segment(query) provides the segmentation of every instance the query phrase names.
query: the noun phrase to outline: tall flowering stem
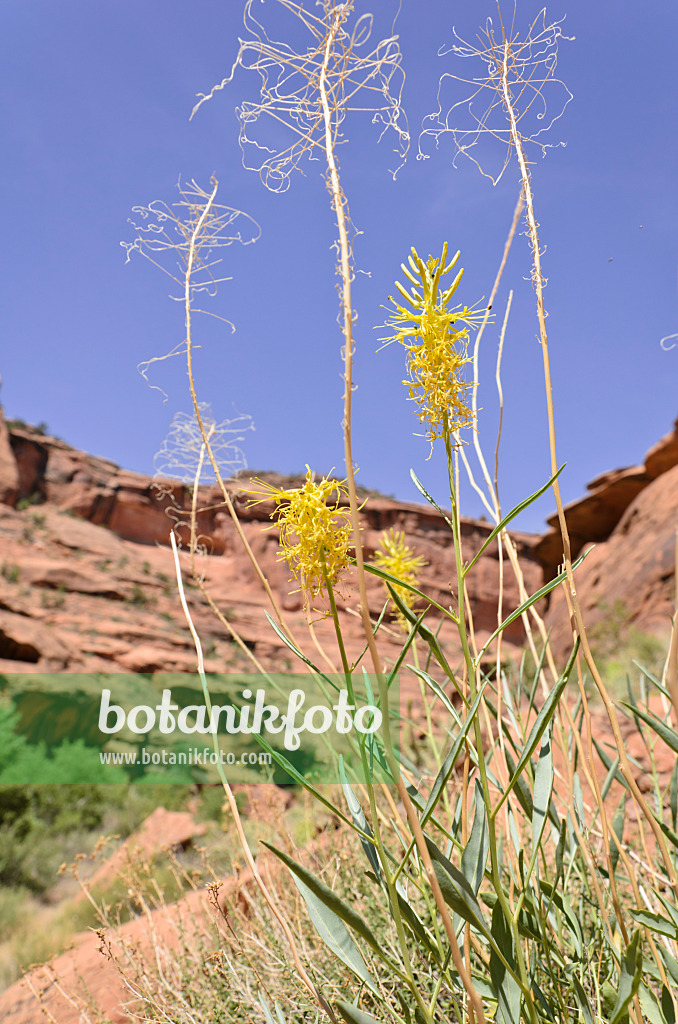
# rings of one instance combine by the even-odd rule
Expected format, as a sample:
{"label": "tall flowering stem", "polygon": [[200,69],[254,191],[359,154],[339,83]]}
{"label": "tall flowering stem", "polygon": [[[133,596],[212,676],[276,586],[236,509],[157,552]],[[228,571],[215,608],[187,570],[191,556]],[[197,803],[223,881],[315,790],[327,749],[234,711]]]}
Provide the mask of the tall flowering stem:
{"label": "tall flowering stem", "polygon": [[401,263],[401,269],[412,286],[408,288],[396,281],[396,286],[406,306],[389,297],[395,308],[385,324],[395,332],[384,339],[385,345],[396,340],[407,348],[408,378],[403,381],[409,392],[409,398],[419,406],[417,416],[426,427],[426,436],[431,443],[445,436],[446,425],[454,432],[473,425],[475,416],[467,398],[473,385],[461,378],[462,367],[470,361],[467,352],[469,329],[482,320],[486,311],[474,311],[465,306],[450,308],[450,302],[462,280],[463,269],[459,270],[451,284],[445,289],[441,287],[441,278],[449,273],[459,261],[460,251],[447,263],[448,246],[445,242],[440,259],[430,256],[425,263],[413,246],[408,260],[409,266]]}
{"label": "tall flowering stem", "polygon": [[260,489],[244,488],[246,492],[257,496],[251,504],[273,499],[277,507],[271,517],[276,519],[280,534],[279,560],[286,561],[304,596],[304,606],[308,613],[316,598],[338,583],[349,564],[349,547],[351,539],[350,510],[340,502],[347,494],[344,483],[325,478],[317,481],[307,465],[306,481],[300,488],[284,489],[257,480]]}

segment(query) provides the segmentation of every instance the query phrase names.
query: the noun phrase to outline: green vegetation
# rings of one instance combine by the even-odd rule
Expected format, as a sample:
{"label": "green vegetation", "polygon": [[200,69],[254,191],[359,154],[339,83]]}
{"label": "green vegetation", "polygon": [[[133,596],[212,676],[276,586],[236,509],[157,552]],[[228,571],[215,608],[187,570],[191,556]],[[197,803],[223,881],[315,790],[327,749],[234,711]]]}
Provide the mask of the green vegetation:
{"label": "green vegetation", "polygon": [[28,423],[22,419],[18,418],[11,418],[5,422],[10,433],[15,430],[23,430],[38,434],[42,436],[52,436],[46,423],[41,421],[38,425],[33,425]]}
{"label": "green vegetation", "polygon": [[0,568],[0,574],[7,582],[14,583],[18,582],[20,575],[19,565],[3,562]]}

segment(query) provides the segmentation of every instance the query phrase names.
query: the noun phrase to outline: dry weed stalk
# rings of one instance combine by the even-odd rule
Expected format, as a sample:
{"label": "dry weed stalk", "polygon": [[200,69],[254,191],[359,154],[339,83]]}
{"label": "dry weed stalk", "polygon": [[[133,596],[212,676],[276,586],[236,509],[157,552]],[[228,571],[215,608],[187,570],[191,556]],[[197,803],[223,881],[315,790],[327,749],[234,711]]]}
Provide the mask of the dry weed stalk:
{"label": "dry weed stalk", "polygon": [[[244,101],[237,109],[240,125],[240,142],[246,167],[246,149],[251,146],[257,156],[256,168],[265,186],[275,192],[288,189],[292,172],[301,169],[303,158],[322,159],[326,166],[327,183],[338,231],[337,249],[344,367],[344,437],[345,459],[363,626],[375,671],[382,670],[373,634],[366,593],[351,435],[355,314],[350,293],[353,276],[352,229],[347,199],[341,185],[336,149],[344,141],[343,124],[350,113],[369,113],[380,128],[380,138],[390,129],[396,132],[398,157],[402,165],[409,147],[409,134],[400,101],[404,76],[396,35],[380,41],[372,51],[367,47],[372,33],[373,15],[365,14],[348,27],[354,12],[354,0],[340,4],[324,0],[322,16],[314,15],[293,0],[276,0],[277,9],[289,14],[306,33],[306,50],[273,40],[254,14],[254,0],[247,0],[243,19],[249,38],[242,40],[231,73],[207,94],[202,94],[192,113],[232,81],[238,68],[256,71],[261,78],[260,101]],[[287,129],[285,143],[257,142],[247,132],[264,117]]]}
{"label": "dry weed stalk", "polygon": [[[451,132],[459,154],[469,157],[494,184],[501,178],[514,152],[518,158],[532,261],[532,279],[536,294],[540,344],[542,351],[548,422],[549,450],[555,502],[563,543],[563,559],[567,580],[565,591],[575,637],[580,637],[582,652],[607,712],[618,753],[620,769],[637,806],[652,830],[673,893],[678,896],[678,881],[661,827],[641,792],[625,748],[616,710],[598,669],[588,639],[573,572],[568,529],[559,488],[555,422],[544,296],[545,281],[528,156],[529,145],[536,144],[544,156],[548,144],[540,137],[562,114],[572,95],[555,75],[559,39],[563,38],[559,22],[548,25],[543,10],[524,37],[506,25],[498,5],[500,33],[489,19],[478,46],[461,41],[451,49],[460,57],[477,59],[485,65],[485,74],[468,79],[453,75],[442,76],[439,92],[439,109],[429,119],[433,125],[424,128],[419,141],[432,134],[437,144],[444,133]],[[611,835],[619,848],[593,763],[592,725],[579,662],[578,675],[588,736],[587,750],[576,740],[601,818],[603,846],[617,923],[627,945],[629,938],[615,885]],[[532,133],[524,122],[527,114],[536,112],[538,120],[546,119],[545,88],[557,83],[568,95],[556,116]],[[499,172],[488,173],[471,151],[487,136],[503,141],[504,157]],[[443,120],[440,99],[443,82],[449,78],[474,85],[472,96],[452,105]],[[458,126],[451,117],[464,106],[472,119],[472,128]],[[667,977],[650,932],[645,928],[661,977]],[[543,623],[537,619],[550,667],[554,666]],[[490,494],[497,500],[496,489],[490,486],[485,463],[479,455]],[[629,862],[631,883],[638,900],[637,878]],[[641,1020],[641,1008],[636,996],[634,1003],[634,1014]],[[591,850],[590,865],[595,875],[596,858]],[[604,913],[604,897],[599,893],[600,910]],[[561,732],[561,748],[566,751],[565,735]],[[568,708],[569,727],[576,733]],[[491,509],[496,522],[498,508]],[[589,844],[581,843],[584,852]],[[675,623],[672,638],[675,645]]]}

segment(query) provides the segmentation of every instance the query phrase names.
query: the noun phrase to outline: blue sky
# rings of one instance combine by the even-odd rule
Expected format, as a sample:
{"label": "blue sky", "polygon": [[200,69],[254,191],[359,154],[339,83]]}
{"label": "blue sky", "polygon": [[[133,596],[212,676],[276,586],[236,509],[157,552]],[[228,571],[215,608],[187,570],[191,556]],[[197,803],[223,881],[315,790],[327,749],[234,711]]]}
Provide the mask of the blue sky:
{"label": "blue sky", "polygon": [[[209,308],[236,323],[236,333],[205,317],[196,326],[198,387],[220,421],[238,412],[251,414],[256,430],[246,437],[249,467],[287,472],[343,470],[340,345],[332,245],[335,234],[320,163],[308,163],[283,195],[270,194],[241,161],[234,108],[255,90],[254,78],[243,72],[188,121],[196,97],[228,74],[243,30],[241,0],[3,0],[0,16],[4,265],[0,314],[2,401],[7,416],[40,422],[69,443],[148,474],[174,415],[190,408],[184,363],[179,358],[153,365],[149,378],[169,396],[148,388],[136,366],[175,347],[183,337],[182,307],[168,299],[168,279],[140,257],[126,264],[121,241],[132,241],[131,210],[155,199],[173,202],[179,177],[206,185],[213,173],[220,180],[220,201],[248,212],[262,227],[257,244],[226,249],[222,272],[230,277]],[[574,98],[547,138],[555,146],[532,167],[543,253],[560,459],[568,464],[561,481],[566,501],[582,495],[587,481],[606,469],[636,463],[678,416],[678,348],[666,352],[659,340],[678,332],[676,236],[678,95],[674,74],[678,11],[673,0],[640,4],[619,0],[557,0],[547,11],[575,41],[561,43],[558,71]],[[357,230],[355,303],[358,313],[353,445],[361,484],[416,501],[409,467],[445,502],[444,454],[421,439],[403,385],[403,350],[394,344],[377,353],[386,300],[410,247],[437,255],[444,240],[461,252],[465,275],[458,298],[472,306],[490,292],[517,196],[518,168],[512,163],[495,188],[465,159],[452,166],[453,145],[446,137],[425,161],[415,159],[421,120],[435,108],[439,75],[468,73],[468,63],[448,52],[454,27],[467,39],[497,10],[493,3],[403,0],[397,26],[407,76],[402,97],[413,139],[409,160],[394,182],[392,142],[359,115],[346,122],[347,143],[340,151],[343,181]],[[527,240],[520,235],[514,245],[495,308],[501,319],[509,289],[515,292],[505,346],[503,378],[505,408],[499,484],[506,509],[547,480],[546,411]],[[492,455],[497,419],[494,374],[498,324],[484,333],[479,397],[481,438]],[[389,34],[397,2],[374,0],[376,34]],[[538,531],[554,503],[545,498],[518,525]],[[529,25],[540,6],[517,0],[517,25]],[[479,515],[479,501],[465,488],[464,511]],[[302,35],[294,24],[285,38],[300,46]],[[450,86],[447,94],[460,101],[466,89]],[[276,20],[273,0],[258,9]],[[564,94],[554,92],[552,114]]]}

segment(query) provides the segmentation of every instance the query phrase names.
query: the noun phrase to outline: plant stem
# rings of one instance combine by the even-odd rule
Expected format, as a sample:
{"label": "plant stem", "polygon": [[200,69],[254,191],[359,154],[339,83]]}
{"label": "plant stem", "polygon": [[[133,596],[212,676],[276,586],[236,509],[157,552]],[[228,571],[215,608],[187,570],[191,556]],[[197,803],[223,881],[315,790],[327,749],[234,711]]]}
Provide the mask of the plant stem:
{"label": "plant stem", "polygon": [[[678,900],[678,878],[662,832],[658,823],[644,799],[635,779],[635,775],[627,755],[615,708],[596,665],[589,643],[573,574],[569,534],[558,482],[555,478],[553,488],[563,545],[563,555],[567,581],[565,592],[573,626],[580,638],[583,653],[606,710],[620,758],[620,769],[636,802],[652,830],[674,893]],[[526,205],[528,228],[533,260],[533,278],[537,300],[537,312],[542,350],[547,409],[551,471],[554,476],[558,470],[552,385],[543,291],[540,245],[529,172],[508,81],[510,43],[505,39],[501,75],[501,85],[505,108],[509,116],[512,138],[519,160]]]}

